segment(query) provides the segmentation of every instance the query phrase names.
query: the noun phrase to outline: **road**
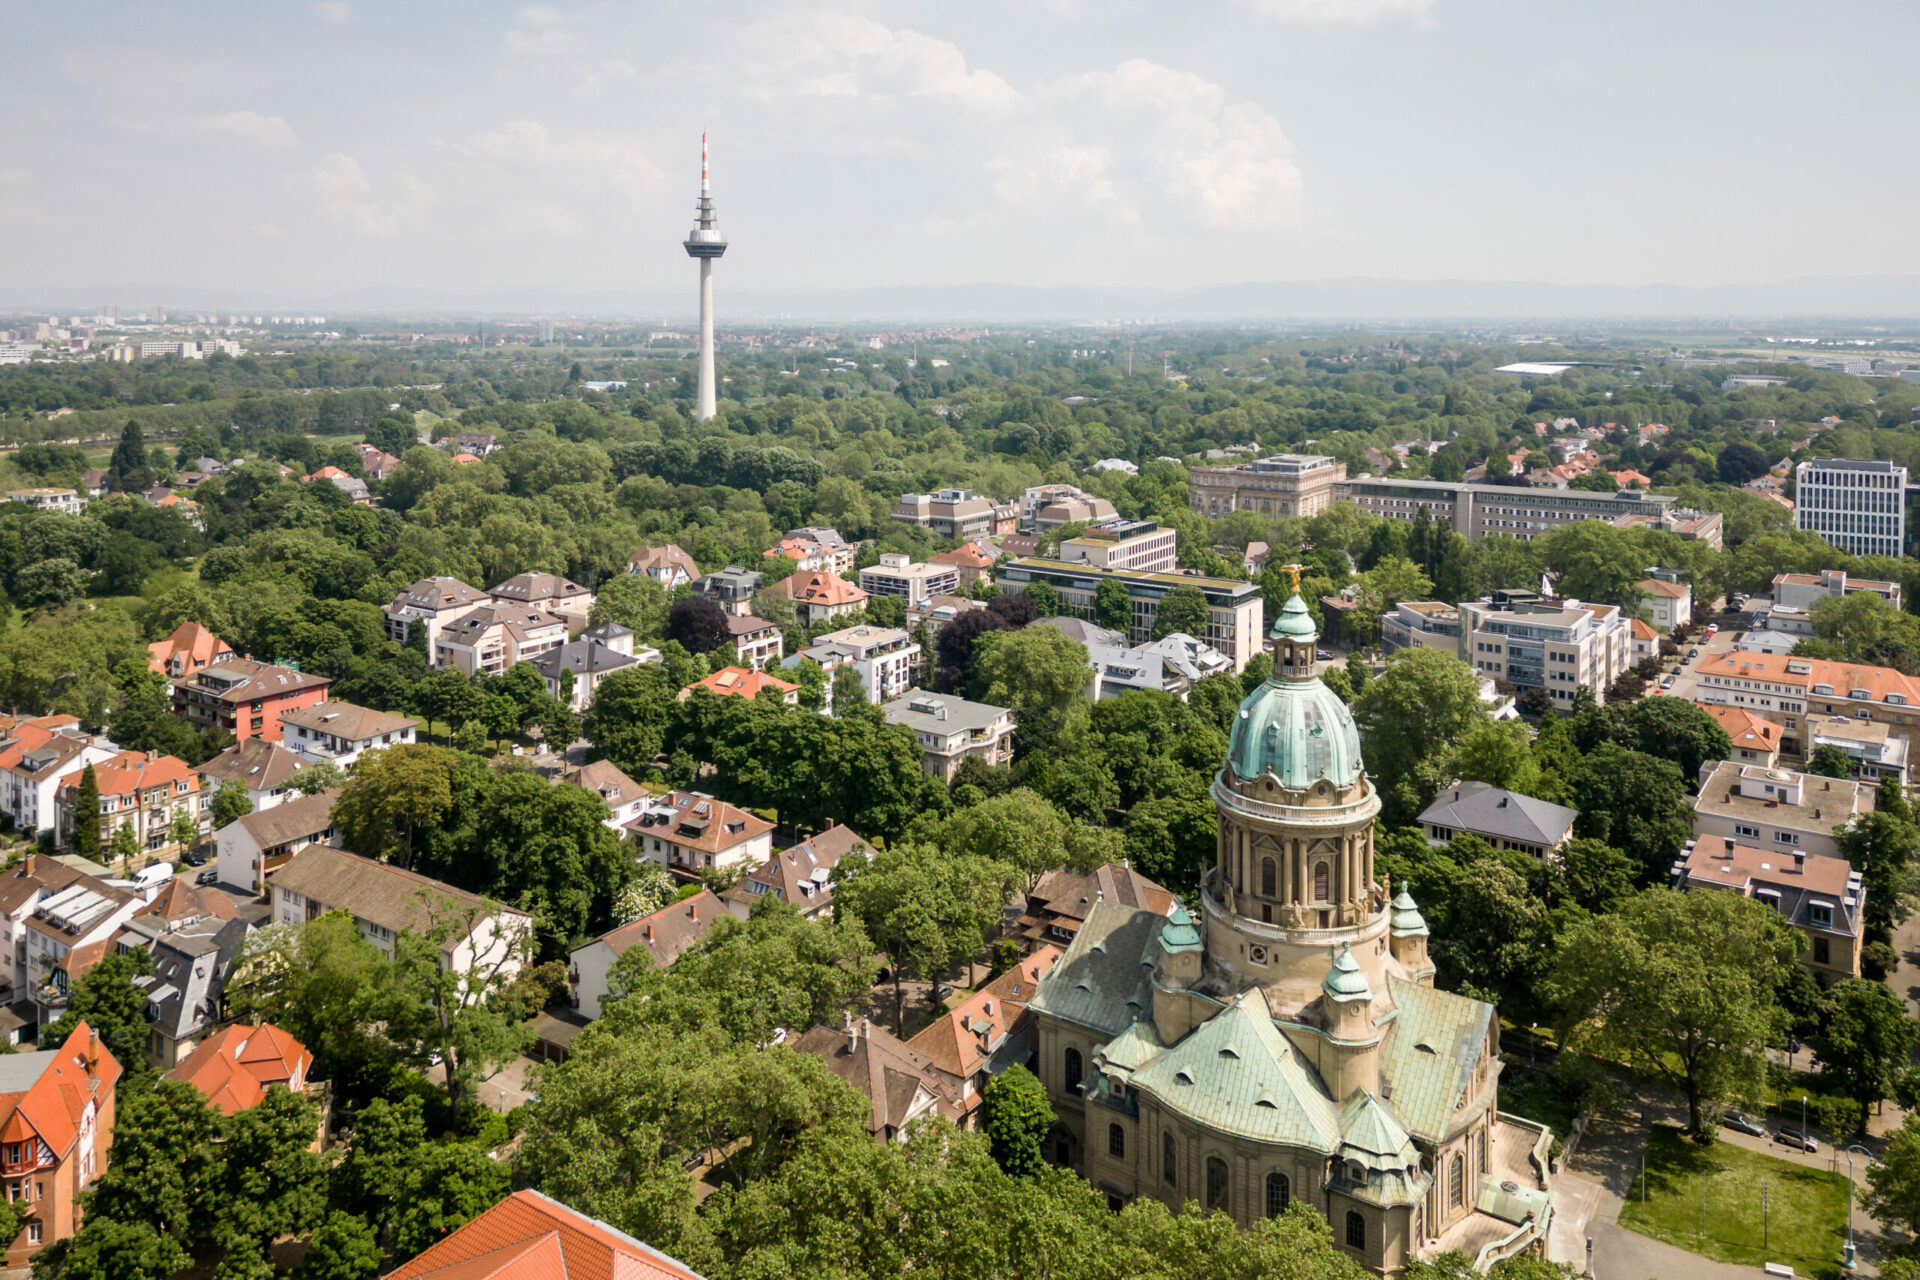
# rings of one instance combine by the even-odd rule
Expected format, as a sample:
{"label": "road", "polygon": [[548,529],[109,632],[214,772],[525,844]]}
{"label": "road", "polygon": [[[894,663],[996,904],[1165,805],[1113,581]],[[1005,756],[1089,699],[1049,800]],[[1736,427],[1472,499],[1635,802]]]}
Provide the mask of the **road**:
{"label": "road", "polygon": [[[1698,688],[1700,660],[1689,660],[1685,664],[1673,687],[1664,691],[1663,696],[1676,697],[1695,702]],[[1683,655],[1695,647],[1699,648],[1704,658],[1733,651],[1735,639],[1741,632],[1724,629],[1704,641],[1698,637],[1688,645],[1683,647]]]}

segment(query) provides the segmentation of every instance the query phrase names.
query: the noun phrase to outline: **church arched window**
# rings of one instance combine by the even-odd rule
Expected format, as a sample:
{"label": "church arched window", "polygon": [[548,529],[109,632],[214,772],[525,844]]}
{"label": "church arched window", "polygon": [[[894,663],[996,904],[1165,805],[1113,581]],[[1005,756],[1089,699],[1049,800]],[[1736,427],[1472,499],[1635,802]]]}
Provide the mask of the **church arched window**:
{"label": "church arched window", "polygon": [[1346,1242],[1349,1247],[1363,1251],[1366,1247],[1366,1224],[1363,1215],[1356,1211],[1349,1211],[1346,1216]]}
{"label": "church arched window", "polygon": [[1268,1217],[1279,1217],[1286,1211],[1290,1198],[1289,1182],[1284,1174],[1275,1172],[1268,1175],[1266,1181],[1266,1212]]}
{"label": "church arched window", "polygon": [[1171,1187],[1177,1183],[1177,1157],[1175,1141],[1171,1131],[1163,1132],[1162,1160],[1164,1181]]}
{"label": "church arched window", "polygon": [[1206,1205],[1208,1209],[1223,1208],[1227,1197],[1228,1185],[1228,1167],[1225,1162],[1217,1157],[1209,1157],[1205,1165],[1206,1181]]}
{"label": "church arched window", "polygon": [[1075,1048],[1067,1048],[1064,1057],[1065,1085],[1068,1090],[1079,1095],[1084,1074],[1082,1054]]}
{"label": "church arched window", "polygon": [[1272,897],[1277,895],[1277,862],[1271,857],[1266,857],[1262,859],[1261,870],[1261,893],[1266,896]]}
{"label": "church arched window", "polygon": [[1464,1202],[1464,1162],[1460,1154],[1456,1153],[1451,1160],[1449,1182],[1449,1203],[1451,1208],[1460,1208]]}
{"label": "church arched window", "polygon": [[1330,901],[1330,868],[1327,862],[1322,861],[1315,864],[1313,875],[1313,889],[1315,901]]}

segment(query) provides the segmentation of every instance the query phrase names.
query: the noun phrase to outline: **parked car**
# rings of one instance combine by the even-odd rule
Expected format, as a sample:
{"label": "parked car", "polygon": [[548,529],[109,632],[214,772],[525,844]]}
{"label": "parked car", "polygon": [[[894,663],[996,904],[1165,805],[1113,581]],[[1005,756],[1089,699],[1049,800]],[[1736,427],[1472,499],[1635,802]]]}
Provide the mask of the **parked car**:
{"label": "parked car", "polygon": [[199,873],[196,879],[196,884],[203,886],[215,885],[218,881],[218,868],[210,867]]}
{"label": "parked car", "polygon": [[1716,634],[1719,628],[1717,624],[1709,624],[1705,629],[1705,635],[1711,637]]}
{"label": "parked car", "polygon": [[207,855],[203,850],[195,849],[186,853],[181,860],[190,867],[200,867],[205,865],[207,861]]}
{"label": "parked car", "polygon": [[1660,685],[1661,689],[1667,689],[1672,687],[1676,682],[1676,675],[1669,674],[1661,680]]}
{"label": "parked car", "polygon": [[1334,656],[1331,651],[1323,648],[1316,650],[1316,659],[1324,661],[1332,660]]}
{"label": "parked car", "polygon": [[1808,1152],[1818,1152],[1819,1146],[1817,1141],[1796,1127],[1781,1127],[1774,1136],[1774,1141]]}
{"label": "parked car", "polygon": [[1689,649],[1687,656],[1689,661],[1696,660],[1701,656],[1701,650],[1695,647]]}
{"label": "parked car", "polygon": [[1769,1136],[1763,1125],[1738,1110],[1730,1110],[1722,1117],[1722,1124],[1738,1132],[1762,1138]]}

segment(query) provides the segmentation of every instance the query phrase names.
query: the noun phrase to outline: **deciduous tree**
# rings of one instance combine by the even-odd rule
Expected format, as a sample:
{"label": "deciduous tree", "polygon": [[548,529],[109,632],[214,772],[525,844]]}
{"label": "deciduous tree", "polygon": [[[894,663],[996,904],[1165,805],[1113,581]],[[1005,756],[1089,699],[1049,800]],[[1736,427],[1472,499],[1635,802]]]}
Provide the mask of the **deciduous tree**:
{"label": "deciduous tree", "polygon": [[1016,1177],[1029,1177],[1046,1167],[1044,1148],[1056,1119],[1042,1083],[1023,1066],[1016,1065],[989,1079],[984,1092],[981,1128],[989,1140],[994,1158],[1005,1172]]}

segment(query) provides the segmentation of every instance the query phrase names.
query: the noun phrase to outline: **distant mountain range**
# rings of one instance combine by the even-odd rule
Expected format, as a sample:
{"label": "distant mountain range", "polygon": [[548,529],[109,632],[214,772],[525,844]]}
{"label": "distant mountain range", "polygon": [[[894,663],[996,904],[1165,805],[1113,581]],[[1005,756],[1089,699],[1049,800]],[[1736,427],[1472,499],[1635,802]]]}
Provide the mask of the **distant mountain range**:
{"label": "distant mountain range", "polygon": [[[723,323],[749,321],[911,323],[938,321],[993,323],[1180,322],[1562,320],[1920,319],[1920,276],[1812,276],[1759,285],[1562,285],[1543,282],[1353,278],[1208,286],[1182,290],[1089,286],[1033,286],[998,283],[794,291],[729,291],[722,272],[717,299]],[[669,294],[619,290],[572,291],[530,286],[489,289],[429,289],[375,286],[323,299],[263,301],[234,290],[149,285],[84,290],[84,298],[163,299],[173,311],[267,309],[339,316],[555,316],[658,319],[681,324],[694,314],[695,292],[691,278],[686,289]],[[26,297],[26,291],[0,291],[0,308],[9,304],[64,311],[92,306],[63,289]]]}

